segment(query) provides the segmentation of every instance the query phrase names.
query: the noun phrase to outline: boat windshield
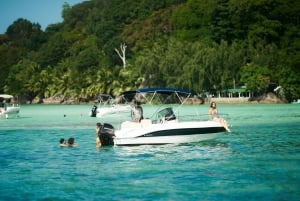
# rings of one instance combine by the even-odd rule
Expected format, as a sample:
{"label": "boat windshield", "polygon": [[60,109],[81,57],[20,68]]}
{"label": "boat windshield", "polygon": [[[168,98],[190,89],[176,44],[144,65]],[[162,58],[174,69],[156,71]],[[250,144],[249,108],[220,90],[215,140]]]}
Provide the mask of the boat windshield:
{"label": "boat windshield", "polygon": [[160,121],[166,121],[175,120],[176,118],[175,114],[174,113],[172,108],[170,107],[166,108],[165,108],[161,110],[157,113],[157,119]]}

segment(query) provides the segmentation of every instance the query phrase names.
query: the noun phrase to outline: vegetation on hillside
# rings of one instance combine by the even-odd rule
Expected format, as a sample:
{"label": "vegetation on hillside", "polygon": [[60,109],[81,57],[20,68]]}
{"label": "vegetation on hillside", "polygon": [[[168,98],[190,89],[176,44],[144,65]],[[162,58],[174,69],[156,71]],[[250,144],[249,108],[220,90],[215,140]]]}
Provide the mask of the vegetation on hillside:
{"label": "vegetation on hillside", "polygon": [[[285,96],[289,101],[300,97],[300,36],[300,2],[291,0],[141,0],[137,1],[127,0],[90,0],[71,6],[66,3],[62,6],[62,12],[63,22],[49,25],[44,32],[38,23],[33,23],[25,19],[17,19],[7,29],[6,33],[0,35],[0,93],[7,93],[24,97],[30,101],[36,98],[41,99],[56,96],[62,96],[67,99],[84,100],[95,99],[99,93],[107,93],[117,95],[124,90],[135,89],[141,86],[154,87],[172,87],[188,89],[198,93],[218,91],[244,85],[255,94],[259,95],[271,90],[270,86],[282,86],[280,95]],[[126,44],[126,66],[124,67],[122,61],[116,51],[120,49],[120,44]]]}

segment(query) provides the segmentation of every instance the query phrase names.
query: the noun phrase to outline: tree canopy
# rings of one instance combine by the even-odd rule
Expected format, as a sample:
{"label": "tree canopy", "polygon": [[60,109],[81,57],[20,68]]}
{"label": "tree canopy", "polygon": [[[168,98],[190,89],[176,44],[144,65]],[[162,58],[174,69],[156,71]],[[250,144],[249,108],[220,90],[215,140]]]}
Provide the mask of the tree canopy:
{"label": "tree canopy", "polygon": [[[55,96],[61,96],[78,100],[96,98],[98,93],[107,93],[117,95],[124,90],[135,89],[141,86],[156,87],[174,87],[188,89],[200,94],[204,92],[210,92],[233,88],[239,85],[245,85],[247,89],[258,94],[266,93],[271,83],[282,87],[284,96],[289,100],[300,98],[300,45],[299,29],[300,13],[300,2],[291,0],[154,0],[150,1],[144,0],[139,1],[123,0],[90,0],[71,6],[65,2],[62,6],[62,12],[63,22],[49,25],[43,32],[40,25],[21,18],[14,21],[0,37],[0,93],[8,93],[24,97],[30,101],[36,98],[40,99]],[[126,68],[123,63],[116,51],[121,44],[126,44]]]}

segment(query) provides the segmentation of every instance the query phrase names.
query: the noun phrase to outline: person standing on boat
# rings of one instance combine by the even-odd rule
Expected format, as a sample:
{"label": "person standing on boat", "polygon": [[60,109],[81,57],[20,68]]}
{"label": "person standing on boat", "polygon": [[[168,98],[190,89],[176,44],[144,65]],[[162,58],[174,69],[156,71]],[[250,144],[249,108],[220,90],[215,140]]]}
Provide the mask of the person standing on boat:
{"label": "person standing on boat", "polygon": [[97,107],[95,104],[92,108],[91,112],[90,113],[90,117],[96,117],[97,115]]}
{"label": "person standing on boat", "polygon": [[219,117],[217,107],[215,102],[211,102],[210,107],[208,111],[209,116],[210,118],[210,120],[216,121],[221,123],[223,127],[228,131],[226,132],[231,132],[229,128],[228,127],[227,121],[224,119]]}
{"label": "person standing on boat", "polygon": [[137,123],[141,122],[142,118],[143,120],[143,109],[140,104],[141,103],[135,100],[134,103],[134,107],[133,107],[131,112],[132,120],[135,122],[139,122]]}
{"label": "person standing on boat", "polygon": [[102,124],[98,122],[97,124],[96,122],[96,130],[95,128],[96,134],[96,145],[97,147],[101,147],[102,145],[100,138],[100,130],[102,126]]}

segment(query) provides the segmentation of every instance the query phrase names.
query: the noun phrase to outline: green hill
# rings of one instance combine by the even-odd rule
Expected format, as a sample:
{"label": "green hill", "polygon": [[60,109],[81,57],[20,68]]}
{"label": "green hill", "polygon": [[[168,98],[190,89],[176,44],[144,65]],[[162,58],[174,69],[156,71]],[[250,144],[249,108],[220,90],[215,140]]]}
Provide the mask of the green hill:
{"label": "green hill", "polygon": [[39,24],[33,23],[25,19],[18,19],[8,27],[5,34],[0,35],[0,93],[8,93],[24,97],[30,101],[36,98],[46,98],[56,96],[78,100],[90,100],[96,98],[98,93],[106,93],[117,95],[124,90],[134,89],[141,86],[158,87],[174,87],[192,90],[200,94],[206,92],[214,93],[219,90],[235,88],[235,85],[244,85],[257,96],[272,90],[271,86],[282,86],[278,94],[292,100],[300,97],[299,38],[300,5],[299,1],[286,0],[254,0],[250,1],[228,0],[140,0],[136,1],[128,0],[89,0],[71,7],[66,2],[62,7],[63,23],[49,25],[43,32]]}

